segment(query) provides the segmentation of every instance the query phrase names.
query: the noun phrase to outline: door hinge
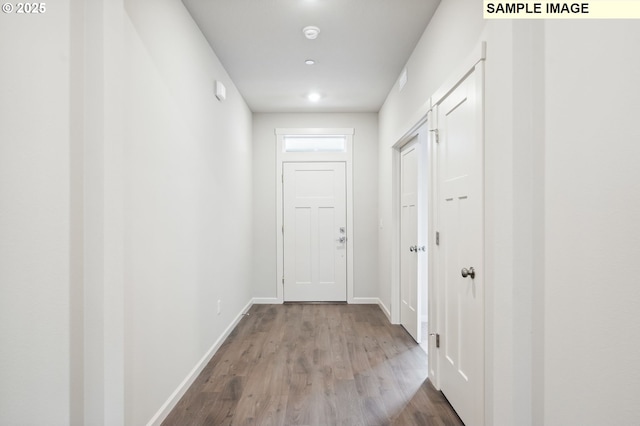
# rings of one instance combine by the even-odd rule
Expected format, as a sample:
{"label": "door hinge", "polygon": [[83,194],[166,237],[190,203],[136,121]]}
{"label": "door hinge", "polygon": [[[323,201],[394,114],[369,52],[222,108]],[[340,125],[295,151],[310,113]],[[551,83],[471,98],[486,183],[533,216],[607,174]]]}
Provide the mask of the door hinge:
{"label": "door hinge", "polygon": [[439,143],[439,130],[437,129],[433,129],[429,131],[434,133],[435,141],[437,143]]}
{"label": "door hinge", "polygon": [[282,173],[281,178],[281,182],[284,183],[284,176]]}
{"label": "door hinge", "polygon": [[436,231],[435,240],[435,244],[438,245],[440,244],[440,235],[438,231]]}
{"label": "door hinge", "polygon": [[282,283],[284,286],[285,281],[284,276],[282,278]]}
{"label": "door hinge", "polygon": [[282,225],[282,234],[284,234],[284,225]]}
{"label": "door hinge", "polygon": [[437,333],[430,333],[430,336],[434,336],[435,338],[435,347],[438,348],[440,347],[440,335]]}

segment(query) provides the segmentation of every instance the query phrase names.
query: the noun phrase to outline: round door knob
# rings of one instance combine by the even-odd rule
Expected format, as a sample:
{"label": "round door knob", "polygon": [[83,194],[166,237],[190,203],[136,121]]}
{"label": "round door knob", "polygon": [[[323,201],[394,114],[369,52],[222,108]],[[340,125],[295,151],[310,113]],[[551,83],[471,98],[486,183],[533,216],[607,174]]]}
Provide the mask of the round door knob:
{"label": "round door knob", "polygon": [[409,252],[414,252],[415,251],[415,247],[414,246],[410,246],[409,250],[411,251]]}
{"label": "round door knob", "polygon": [[469,267],[471,268],[462,268],[461,273],[462,277],[464,278],[469,277],[472,279],[476,278],[475,277],[475,271],[473,267]]}

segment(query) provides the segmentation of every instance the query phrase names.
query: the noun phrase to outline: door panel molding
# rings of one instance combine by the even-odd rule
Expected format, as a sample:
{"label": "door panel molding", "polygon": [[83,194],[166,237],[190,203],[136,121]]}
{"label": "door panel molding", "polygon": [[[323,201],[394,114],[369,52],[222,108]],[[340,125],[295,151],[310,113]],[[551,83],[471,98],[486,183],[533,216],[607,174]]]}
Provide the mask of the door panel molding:
{"label": "door panel molding", "polygon": [[339,241],[347,236],[340,231],[346,229],[346,168],[344,162],[283,162],[284,182],[284,300],[295,302],[346,301],[346,248],[349,241]]}
{"label": "door panel molding", "polygon": [[[438,282],[440,272],[438,247],[436,243],[436,231],[440,231],[439,226],[439,212],[436,206],[439,198],[437,180],[439,166],[437,161],[438,131],[438,105],[459,85],[471,74],[475,72],[477,96],[484,102],[484,65],[487,49],[486,42],[480,41],[470,53],[450,75],[446,80],[407,121],[405,126],[401,127],[395,138],[397,142],[393,145],[392,162],[393,189],[392,200],[392,219],[391,300],[390,311],[387,315],[394,324],[400,324],[400,281],[399,277],[400,263],[398,252],[400,244],[399,206],[400,150],[418,134],[422,126],[427,125],[425,154],[428,166],[424,178],[430,182],[426,201],[428,214],[427,223],[427,247],[428,255],[426,276],[428,280],[428,309],[429,327],[428,376],[436,388],[440,390],[440,378],[439,353],[436,349],[436,335],[440,330],[439,305],[442,297]],[[486,380],[483,398],[484,414],[483,424],[492,424],[492,411],[490,407],[494,404],[490,380]],[[493,347],[485,345],[484,352],[484,372],[485,378],[493,377]],[[484,143],[484,117],[482,108],[477,111],[478,128],[474,130]],[[484,326],[484,340],[489,343],[493,337],[491,318],[485,315]],[[491,282],[484,282],[485,292],[485,312],[487,312],[487,301],[491,291]]]}
{"label": "door panel molding", "polygon": [[399,252],[400,262],[400,323],[406,329],[416,342],[420,343],[422,338],[421,334],[422,298],[423,277],[419,270],[421,265],[424,261],[424,252],[418,249],[427,243],[421,238],[419,225],[420,217],[425,215],[424,206],[421,202],[420,192],[424,189],[424,182],[421,182],[421,166],[420,155],[422,148],[418,134],[400,150],[400,203],[398,207],[400,211],[400,248]]}
{"label": "door panel molding", "polygon": [[[421,307],[423,299],[432,300],[431,278],[432,229],[432,217],[430,209],[433,185],[432,184],[432,163],[431,154],[433,142],[428,127],[429,115],[424,118],[393,147],[393,192],[392,196],[393,208],[393,223],[392,258],[391,267],[392,271],[391,294],[391,322],[395,324],[401,324],[402,320],[401,315],[401,265],[401,230],[401,160],[401,152],[408,146],[415,143],[418,154],[418,177],[417,240],[417,246],[426,248],[417,255],[417,298]],[[431,316],[429,303],[425,313]],[[426,340],[427,336],[417,336],[422,341]],[[421,321],[424,311],[418,316],[418,321]],[[431,319],[429,319],[429,328],[431,328]],[[430,354],[434,351],[429,350]]]}
{"label": "door panel molding", "polygon": [[[276,142],[276,230],[277,240],[276,244],[277,262],[275,282],[277,303],[284,303],[284,288],[283,284],[284,270],[284,240],[282,231],[283,227],[283,164],[289,162],[344,162],[346,167],[346,232],[347,242],[346,246],[347,256],[347,303],[354,303],[353,286],[354,277],[353,260],[354,235],[353,228],[354,224],[353,217],[353,178],[352,165],[354,128],[275,128]],[[283,138],[288,135],[341,135],[346,137],[346,147],[344,152],[285,152],[283,148]]]}
{"label": "door panel molding", "polygon": [[[480,62],[464,76],[463,80],[455,84],[434,107],[439,138],[436,157],[438,170],[437,183],[438,200],[434,207],[437,212],[437,228],[441,233],[440,244],[435,252],[437,269],[437,300],[434,307],[437,312],[437,332],[441,335],[438,353],[438,375],[437,386],[445,395],[462,420],[468,424],[485,425],[486,409],[485,387],[486,383],[486,292],[484,250],[484,132],[483,124],[484,83],[484,61]],[[475,270],[472,276],[468,271],[472,266]]]}

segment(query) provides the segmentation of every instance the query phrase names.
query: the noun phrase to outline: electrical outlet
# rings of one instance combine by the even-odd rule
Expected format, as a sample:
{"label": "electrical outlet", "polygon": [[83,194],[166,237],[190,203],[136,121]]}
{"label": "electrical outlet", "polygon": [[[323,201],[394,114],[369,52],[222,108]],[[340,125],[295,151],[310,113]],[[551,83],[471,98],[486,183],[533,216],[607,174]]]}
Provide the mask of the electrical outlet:
{"label": "electrical outlet", "polygon": [[221,313],[221,300],[219,299],[217,303],[217,314],[220,315]]}

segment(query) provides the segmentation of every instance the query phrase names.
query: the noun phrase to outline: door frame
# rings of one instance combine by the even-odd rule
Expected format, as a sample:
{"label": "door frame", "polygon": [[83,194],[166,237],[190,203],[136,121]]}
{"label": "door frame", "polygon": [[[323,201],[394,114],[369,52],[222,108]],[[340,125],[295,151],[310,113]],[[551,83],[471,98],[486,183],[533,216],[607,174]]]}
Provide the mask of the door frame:
{"label": "door frame", "polygon": [[[429,285],[427,274],[430,269],[428,265],[429,256],[421,255],[430,253],[429,240],[429,222],[430,216],[429,211],[431,191],[431,179],[429,175],[431,168],[431,144],[428,133],[428,115],[416,125],[414,129],[393,147],[394,167],[394,192],[393,197],[394,207],[393,211],[395,232],[394,244],[396,248],[394,252],[397,264],[396,268],[393,272],[393,277],[397,282],[398,289],[394,293],[394,300],[392,300],[392,314],[397,315],[397,323],[401,325],[401,303],[402,281],[401,270],[403,249],[401,245],[402,225],[401,199],[402,187],[402,151],[410,146],[414,145],[418,156],[417,161],[417,178],[418,182],[417,207],[417,243],[419,247],[423,246],[427,247],[427,252],[418,252],[417,265],[417,313],[420,323],[423,315],[422,309],[423,297],[428,297]],[[418,344],[426,337],[421,335],[420,326],[417,332]],[[426,286],[427,294],[422,291]]]}
{"label": "door frame", "polygon": [[[427,196],[428,209],[427,242],[427,273],[429,333],[438,333],[441,300],[438,280],[439,254],[435,244],[435,233],[438,228],[438,185],[437,136],[438,138],[437,108],[447,95],[453,90],[474,70],[478,71],[483,102],[485,73],[484,64],[486,60],[486,42],[480,41],[465,60],[419,109],[417,113],[407,126],[409,130],[396,139],[392,154],[392,233],[391,286],[391,312],[390,319],[393,324],[400,324],[400,191],[400,149],[414,138],[422,126],[426,124],[428,129],[427,146],[430,185]],[[484,402],[485,424],[491,424],[491,407],[493,403],[491,383],[489,378],[493,376],[494,369],[492,364],[494,359],[492,347],[487,343],[493,340],[492,320],[488,314],[491,305],[492,287],[485,277],[484,310],[484,344],[485,380]],[[435,337],[430,335],[428,357],[428,377],[436,389],[440,389],[438,353],[435,347]],[[486,264],[486,210],[485,212],[485,252],[483,270],[487,271]],[[484,119],[482,119],[482,128],[477,130],[484,143]]]}
{"label": "door frame", "polygon": [[[275,128],[276,140],[276,239],[276,295],[277,303],[284,303],[284,268],[283,207],[283,163],[294,162],[306,163],[321,162],[345,162],[346,182],[347,261],[346,268],[347,303],[354,303],[353,288],[353,279],[354,275],[353,260],[354,233],[353,226],[353,173],[352,169],[353,147],[353,136],[355,132],[353,128]],[[283,145],[284,136],[294,136],[296,135],[334,135],[345,136],[346,142],[346,148],[344,152],[284,152]]]}

